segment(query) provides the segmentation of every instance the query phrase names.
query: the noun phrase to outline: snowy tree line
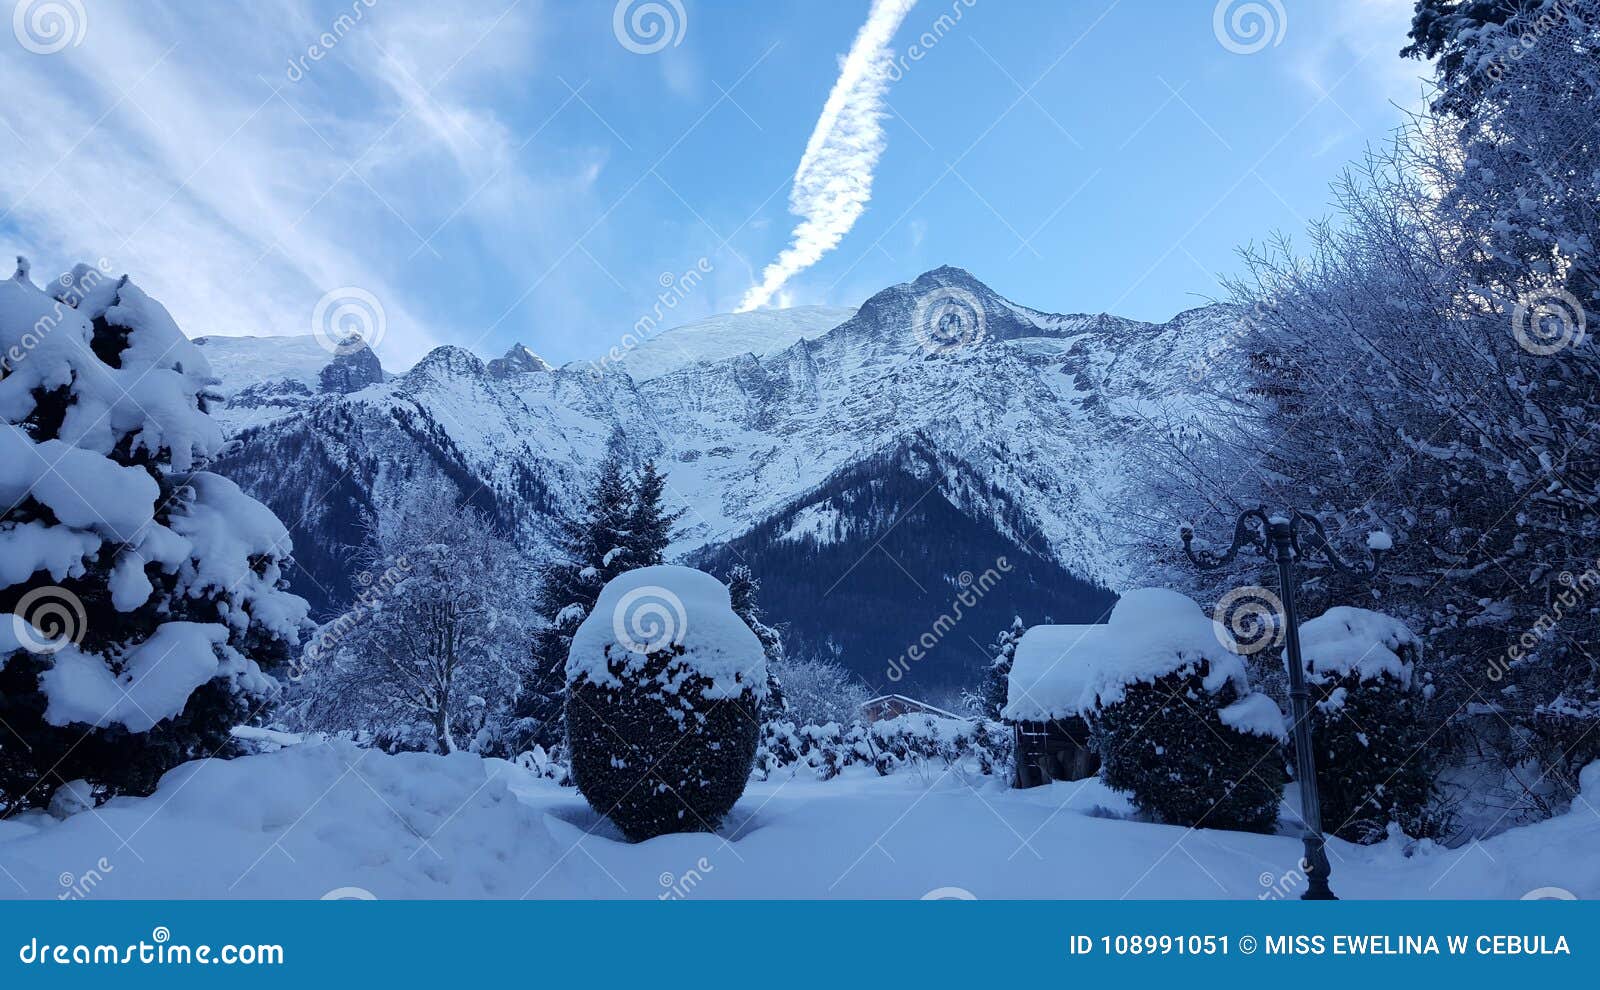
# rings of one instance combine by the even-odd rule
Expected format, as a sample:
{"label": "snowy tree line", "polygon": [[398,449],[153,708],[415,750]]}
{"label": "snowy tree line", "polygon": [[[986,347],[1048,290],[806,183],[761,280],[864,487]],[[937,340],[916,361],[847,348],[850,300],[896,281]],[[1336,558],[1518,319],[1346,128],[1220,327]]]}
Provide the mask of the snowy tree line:
{"label": "snowy tree line", "polygon": [[1439,60],[1432,108],[1412,117],[1389,145],[1372,151],[1337,181],[1334,216],[1311,226],[1301,244],[1282,237],[1243,250],[1244,272],[1229,285],[1240,310],[1240,330],[1204,369],[1210,397],[1199,410],[1176,411],[1144,438],[1149,484],[1130,505],[1149,582],[1183,588],[1210,602],[1238,585],[1275,583],[1259,562],[1245,562],[1228,574],[1198,574],[1184,564],[1175,536],[1182,521],[1225,544],[1238,511],[1259,505],[1314,510],[1351,545],[1375,528],[1394,535],[1385,578],[1373,589],[1309,565],[1303,590],[1308,615],[1334,604],[1375,602],[1419,632],[1426,645],[1425,726],[1415,759],[1435,769],[1440,799],[1461,813],[1463,824],[1489,828],[1551,814],[1573,798],[1580,769],[1600,755],[1600,604],[1588,579],[1600,554],[1596,485],[1600,482],[1600,352],[1584,337],[1600,306],[1600,2],[1553,0],[1522,5],[1421,0],[1407,53]]}

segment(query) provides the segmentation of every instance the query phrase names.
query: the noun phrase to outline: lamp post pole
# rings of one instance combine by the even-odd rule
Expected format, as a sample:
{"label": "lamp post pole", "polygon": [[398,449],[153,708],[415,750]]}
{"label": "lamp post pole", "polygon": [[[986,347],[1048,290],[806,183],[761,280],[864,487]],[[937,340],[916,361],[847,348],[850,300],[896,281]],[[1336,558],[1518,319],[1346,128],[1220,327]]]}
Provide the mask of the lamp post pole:
{"label": "lamp post pole", "polygon": [[1327,857],[1321,817],[1310,717],[1310,702],[1300,642],[1296,595],[1298,585],[1297,562],[1309,551],[1316,552],[1337,570],[1350,576],[1371,578],[1377,575],[1379,554],[1387,545],[1369,539],[1374,561],[1364,569],[1345,562],[1332,547],[1320,520],[1308,513],[1294,509],[1288,516],[1269,516],[1264,508],[1245,511],[1237,520],[1233,544],[1222,554],[1192,549],[1193,529],[1186,525],[1180,533],[1186,555],[1199,570],[1217,569],[1232,561],[1243,547],[1252,547],[1276,564],[1287,644],[1287,663],[1297,779],[1301,798],[1301,812],[1306,829],[1303,839],[1307,887],[1303,900],[1337,900],[1329,884],[1331,866]]}

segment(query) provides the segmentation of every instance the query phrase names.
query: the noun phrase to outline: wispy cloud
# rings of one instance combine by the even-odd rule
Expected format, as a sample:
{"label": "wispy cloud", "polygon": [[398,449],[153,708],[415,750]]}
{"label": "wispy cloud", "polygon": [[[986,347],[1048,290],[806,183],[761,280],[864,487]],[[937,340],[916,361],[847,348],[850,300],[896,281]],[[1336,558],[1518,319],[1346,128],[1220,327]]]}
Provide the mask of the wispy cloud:
{"label": "wispy cloud", "polygon": [[893,55],[889,42],[917,0],[874,0],[867,19],[842,63],[841,72],[827,100],[796,171],[790,198],[790,211],[802,221],[793,231],[791,244],[764,270],[761,283],[748,290],[738,309],[743,312],[765,305],[793,276],[810,267],[838,245],[865,210],[870,199],[874,173],[886,144],[881,124],[884,97],[890,83]]}

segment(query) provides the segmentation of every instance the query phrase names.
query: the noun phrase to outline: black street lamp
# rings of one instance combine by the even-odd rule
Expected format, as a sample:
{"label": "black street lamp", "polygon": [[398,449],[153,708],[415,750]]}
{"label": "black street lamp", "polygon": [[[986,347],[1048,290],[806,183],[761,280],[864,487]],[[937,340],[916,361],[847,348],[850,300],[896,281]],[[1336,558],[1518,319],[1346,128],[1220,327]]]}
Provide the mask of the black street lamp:
{"label": "black street lamp", "polygon": [[1218,569],[1233,560],[1242,548],[1249,546],[1276,563],[1287,638],[1289,684],[1297,773],[1302,803],[1302,816],[1307,828],[1304,840],[1308,887],[1302,899],[1337,900],[1329,885],[1331,869],[1325,850],[1311,734],[1309,696],[1301,652],[1296,601],[1297,582],[1296,561],[1317,554],[1339,572],[1355,578],[1372,579],[1378,572],[1381,553],[1390,547],[1387,538],[1375,533],[1367,542],[1373,558],[1370,565],[1361,568],[1344,560],[1333,548],[1319,519],[1303,510],[1292,510],[1288,516],[1269,516],[1264,508],[1248,510],[1238,517],[1232,545],[1222,554],[1192,549],[1193,529],[1185,524],[1180,533],[1186,555],[1195,566],[1203,570]]}

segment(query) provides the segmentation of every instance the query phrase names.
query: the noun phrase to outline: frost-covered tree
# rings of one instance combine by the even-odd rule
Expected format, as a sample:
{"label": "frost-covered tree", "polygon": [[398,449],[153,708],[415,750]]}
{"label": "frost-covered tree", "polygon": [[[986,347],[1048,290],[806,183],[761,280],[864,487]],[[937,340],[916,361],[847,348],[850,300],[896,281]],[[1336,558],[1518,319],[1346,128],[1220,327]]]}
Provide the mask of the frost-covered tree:
{"label": "frost-covered tree", "polygon": [[610,582],[574,636],[566,670],[568,689],[566,716],[574,782],[594,809],[610,818],[632,842],[672,832],[714,831],[742,793],[749,778],[758,743],[760,705],[766,694],[767,676],[762,644],[732,609],[727,588],[709,574],[683,567],[662,566],[634,569]]}
{"label": "frost-covered tree", "polygon": [[529,619],[526,602],[527,570],[519,551],[476,510],[440,493],[415,493],[400,508],[394,520],[372,535],[361,561],[369,592],[359,595],[352,609],[323,627],[310,646],[313,662],[304,719],[307,728],[332,732],[350,730],[393,747],[449,753],[463,747],[480,752],[496,752],[527,660]]}
{"label": "frost-covered tree", "polygon": [[874,694],[863,681],[841,665],[826,659],[785,656],[774,663],[774,679],[781,684],[786,707],[784,719],[802,726],[835,723],[848,725],[862,717],[862,707]]}
{"label": "frost-covered tree", "polygon": [[1180,583],[1210,601],[1237,584],[1273,584],[1256,559],[1230,571],[1197,576],[1175,554],[1178,523],[1191,519],[1224,540],[1239,509],[1264,504],[1316,510],[1350,546],[1375,527],[1391,532],[1395,545],[1376,590],[1307,564],[1304,610],[1373,601],[1427,636],[1436,695],[1426,716],[1455,780],[1470,779],[1494,808],[1480,825],[1498,827],[1557,811],[1575,793],[1578,771],[1600,754],[1600,675],[1587,644],[1600,637],[1600,617],[1573,588],[1595,584],[1600,531],[1600,449],[1591,432],[1600,415],[1600,354],[1590,338],[1600,303],[1600,139],[1600,0],[1564,0],[1488,17],[1482,4],[1425,4],[1444,16],[1470,19],[1441,35],[1464,47],[1459,78],[1442,69],[1441,86],[1472,86],[1472,99],[1417,118],[1350,170],[1335,187],[1335,218],[1313,226],[1303,246],[1281,239],[1244,251],[1245,271],[1232,285],[1240,321],[1231,351],[1210,370],[1208,399],[1157,418],[1147,437],[1148,486],[1130,504],[1149,552],[1146,579]]}
{"label": "frost-covered tree", "polygon": [[230,481],[202,469],[221,445],[221,433],[206,411],[213,379],[204,355],[184,337],[165,309],[124,278],[81,264],[40,291],[22,260],[14,277],[0,284],[0,506],[0,725],[0,811],[45,804],[60,785],[80,780],[97,793],[149,793],[163,772],[188,759],[231,754],[230,729],[257,716],[279,693],[272,672],[285,664],[306,628],[307,603],[283,590],[291,543],[280,520]]}

